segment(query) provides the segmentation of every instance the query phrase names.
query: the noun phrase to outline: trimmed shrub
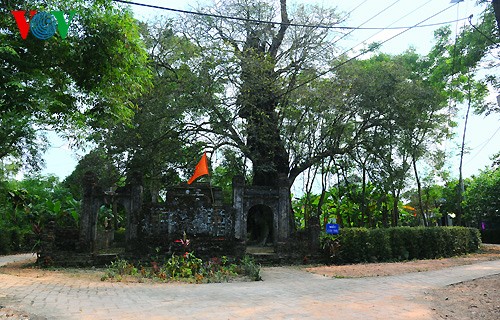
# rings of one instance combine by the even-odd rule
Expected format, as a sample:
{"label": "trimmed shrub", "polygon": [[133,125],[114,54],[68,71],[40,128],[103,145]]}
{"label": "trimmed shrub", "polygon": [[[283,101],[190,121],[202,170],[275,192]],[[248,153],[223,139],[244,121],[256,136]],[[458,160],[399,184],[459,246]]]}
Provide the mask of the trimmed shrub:
{"label": "trimmed shrub", "polygon": [[391,239],[390,234],[384,231],[384,229],[374,229],[368,231],[368,243],[367,241],[368,249],[368,255],[369,261],[375,262],[382,261],[386,261],[391,259],[393,249],[391,245]]}
{"label": "trimmed shrub", "polygon": [[390,241],[392,255],[383,261],[398,260],[405,260],[409,258],[409,254],[408,247],[406,241],[407,238],[411,237],[411,233],[413,233],[410,227],[403,227],[397,228],[386,229],[385,228],[383,232],[388,234]]}
{"label": "trimmed shrub", "polygon": [[368,241],[369,240],[368,233],[369,235],[369,230],[365,228],[349,228],[343,230],[340,237],[341,241],[339,256],[339,259],[357,263],[359,262],[370,261],[369,256],[370,248],[373,248],[373,245],[370,245]]}
{"label": "trimmed shrub", "polygon": [[[340,235],[335,237],[338,248],[338,254],[328,257],[332,263],[350,263],[369,262],[398,261],[416,259],[429,259],[454,256],[478,251],[481,242],[480,233],[476,228],[454,227],[398,227],[394,228],[368,229],[364,228],[348,228],[342,229]],[[328,245],[334,237],[326,236],[322,238],[323,248],[328,249]]]}

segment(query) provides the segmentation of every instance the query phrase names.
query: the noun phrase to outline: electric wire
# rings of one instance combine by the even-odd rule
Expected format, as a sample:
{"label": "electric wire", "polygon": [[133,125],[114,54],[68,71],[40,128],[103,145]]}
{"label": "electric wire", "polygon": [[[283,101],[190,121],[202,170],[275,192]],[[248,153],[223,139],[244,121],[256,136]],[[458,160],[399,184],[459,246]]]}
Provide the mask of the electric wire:
{"label": "electric wire", "polygon": [[[456,108],[456,102],[453,98],[453,90],[452,92],[453,87],[452,87],[454,82],[455,74],[456,57],[458,34],[458,21],[455,25],[455,39],[453,47],[452,56],[451,78],[450,85],[450,91],[451,91],[450,95],[448,99],[448,110],[449,122],[451,122],[451,120],[452,110]],[[459,11],[459,5],[457,5],[457,17],[458,19]],[[452,105],[453,101],[455,101],[455,105],[453,107]]]}
{"label": "electric wire", "polygon": [[363,30],[394,30],[412,28],[418,28],[429,27],[453,23],[467,19],[466,17],[455,20],[422,25],[389,27],[390,28],[378,27],[357,27],[330,25],[313,25],[292,23],[288,23],[269,21],[247,18],[238,17],[215,14],[184,10],[147,4],[124,0],[112,0],[114,2],[145,7],[150,8],[186,14],[205,16],[216,18],[249,22],[260,24],[283,25],[295,27],[318,28],[328,29]]}
{"label": "electric wire", "polygon": [[[379,12],[362,23],[357,27],[356,28],[361,28],[361,27],[375,18],[389,9],[400,1],[401,0],[397,0]],[[354,28],[349,30],[349,32],[345,34],[341,37],[333,42],[332,45],[343,39],[354,32],[355,31],[361,29],[354,29]]]}
{"label": "electric wire", "polygon": [[[327,74],[328,73],[333,71],[369,52],[374,50],[369,48],[369,50],[360,52],[360,53],[354,56],[323,72],[322,72],[308,80],[307,80],[300,84],[288,90],[284,93],[280,95],[280,97],[309,83]],[[453,2],[453,4],[442,10],[419,22],[413,26],[406,29],[387,39],[378,44],[380,46],[397,37],[405,33],[410,30],[415,28],[419,25],[450,9],[457,4]]]}
{"label": "electric wire", "polygon": [[349,17],[350,15],[364,4],[369,0],[364,0],[355,7],[348,12],[344,17],[345,18]]}
{"label": "electric wire", "polygon": [[[267,21],[255,19],[236,17],[184,10],[165,7],[124,0],[111,0],[120,3],[145,7],[169,11],[180,13],[212,17],[233,20],[266,24],[279,25],[284,25],[298,27],[323,28],[330,29],[343,29],[366,30],[380,30],[403,29],[404,30],[385,40],[379,43],[380,46],[393,39],[415,28],[444,24],[444,22],[425,25],[423,23],[446,11],[459,3],[453,3],[448,7],[417,23],[411,26],[403,27],[355,27],[337,26],[315,25],[300,24],[277,22]],[[319,74],[312,78],[303,82],[281,94],[276,98],[279,98],[286,94],[303,86],[350,62],[371,51],[374,49],[369,49],[369,50],[360,52],[360,53]],[[456,22],[466,19],[464,18],[460,19],[457,19],[451,22]],[[400,1],[398,0],[389,6],[390,7]]]}
{"label": "electric wire", "polygon": [[499,48],[500,44],[491,39],[490,37],[486,35],[472,23],[472,19],[473,15],[470,15],[468,19],[470,25],[485,38],[489,41],[494,45],[496,45],[497,48],[498,46]]}
{"label": "electric wire", "polygon": [[379,30],[378,32],[374,34],[362,41],[356,45],[347,50],[343,53],[341,55],[345,54],[354,49],[358,46],[364,43],[370,39],[381,33],[385,31],[391,26],[405,18],[419,10],[434,0],[428,0],[428,1],[421,5],[415,9],[411,11],[405,15],[396,20],[387,26],[386,29]]}
{"label": "electric wire", "polygon": [[[375,18],[389,9],[400,1],[401,0],[397,0],[377,13],[360,24],[358,27],[359,28],[361,27]],[[336,44],[341,40],[345,38],[351,34],[355,31],[360,29],[351,29],[348,33],[344,34],[340,37],[334,41],[328,44],[327,45],[327,46],[323,48],[323,51],[333,48],[335,44]],[[341,56],[352,50],[355,47],[359,45],[358,43],[357,45],[347,50],[340,55]],[[382,32],[384,30],[382,30],[378,32]],[[354,11],[353,9],[351,12]],[[360,6],[356,7],[357,8]]]}
{"label": "electric wire", "polygon": [[[369,0],[365,0],[359,4],[347,13],[342,19],[343,20],[349,17],[353,12],[359,8]],[[348,33],[344,35],[333,43],[334,44],[341,40],[354,31],[354,29]]]}
{"label": "electric wire", "polygon": [[[336,57],[337,59],[342,56],[350,52],[350,51],[363,44],[368,40],[374,37],[384,31],[383,29],[376,33],[366,39],[346,50],[343,53]],[[428,0],[428,1],[414,9],[402,17],[398,19],[387,26],[389,27],[400,21],[410,15],[414,13],[434,0]],[[391,7],[393,5],[397,3],[397,0],[395,3],[391,4],[391,5],[367,20],[360,25],[361,26],[367,22],[371,20],[387,9]],[[339,41],[344,38],[346,37],[344,36],[329,44],[323,49],[323,51],[328,49],[332,47]],[[353,32],[354,30],[350,31],[347,35]]]}
{"label": "electric wire", "polygon": [[466,165],[472,162],[472,160],[478,156],[481,152],[489,143],[500,130],[500,126],[493,134],[484,144],[480,150],[476,152],[476,154],[470,159],[469,160],[465,165]]}

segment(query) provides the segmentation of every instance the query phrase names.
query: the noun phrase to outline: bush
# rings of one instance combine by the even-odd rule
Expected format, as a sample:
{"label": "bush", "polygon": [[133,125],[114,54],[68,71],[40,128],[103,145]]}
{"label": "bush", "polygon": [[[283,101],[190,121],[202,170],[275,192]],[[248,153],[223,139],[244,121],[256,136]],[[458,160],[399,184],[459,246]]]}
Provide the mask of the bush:
{"label": "bush", "polygon": [[375,262],[380,261],[388,260],[392,255],[392,250],[390,234],[382,229],[372,229],[374,230],[369,230],[368,235],[368,243],[367,241],[369,252],[368,250],[368,255],[369,261]]}
{"label": "bush", "polygon": [[22,230],[16,227],[0,227],[0,253],[1,255],[13,253],[25,252],[31,250],[29,241],[31,232]]}
{"label": "bush", "polygon": [[118,281],[122,281],[124,277],[132,276],[141,281],[146,278],[164,281],[184,281],[200,283],[217,282],[226,282],[235,277],[241,276],[245,276],[253,281],[257,281],[261,280],[260,271],[260,265],[256,264],[252,258],[246,256],[237,264],[232,262],[225,256],[211,258],[208,262],[198,258],[192,253],[187,252],[183,255],[173,255],[162,262],[155,261],[151,261],[151,266],[146,266],[140,265],[136,266],[126,260],[120,259],[113,262],[107,268],[105,273],[101,278],[102,281],[111,280]]}
{"label": "bush", "polygon": [[349,258],[350,262],[358,262],[369,261],[369,247],[374,247],[368,243],[368,238],[369,230],[365,228],[351,228],[342,230],[340,238],[341,243],[340,246],[340,256],[343,260],[347,253],[349,253]]}
{"label": "bush", "polygon": [[255,281],[259,281],[262,280],[260,273],[260,265],[256,264],[253,258],[250,257],[245,255],[243,259],[241,261],[242,267],[243,265],[244,274],[248,276],[251,280]]}
{"label": "bush", "polygon": [[120,228],[114,231],[114,241],[115,245],[120,246],[125,244],[125,228]]}
{"label": "bush", "polygon": [[11,251],[11,236],[7,229],[0,229],[0,255],[9,254]]}
{"label": "bush", "polygon": [[[398,261],[416,259],[429,259],[454,256],[478,251],[481,241],[479,230],[474,228],[456,227],[399,227],[395,228],[368,229],[364,228],[343,228],[339,236],[325,236],[321,239],[323,247],[328,254],[331,262],[338,263],[379,262],[386,261]],[[335,255],[331,255],[332,243],[337,246]]]}

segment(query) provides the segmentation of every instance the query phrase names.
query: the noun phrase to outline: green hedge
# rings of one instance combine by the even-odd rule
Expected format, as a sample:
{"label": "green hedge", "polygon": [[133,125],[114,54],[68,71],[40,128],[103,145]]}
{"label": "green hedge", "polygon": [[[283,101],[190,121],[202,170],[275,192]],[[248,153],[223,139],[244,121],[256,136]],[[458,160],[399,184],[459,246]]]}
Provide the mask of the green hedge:
{"label": "green hedge", "polygon": [[[418,259],[429,259],[454,256],[474,252],[478,250],[481,243],[480,231],[474,228],[456,227],[399,227],[395,228],[368,229],[364,228],[349,228],[341,229],[341,233],[337,236],[326,236],[322,238],[323,247],[330,257],[332,263],[349,263],[395,261]],[[335,251],[330,247],[336,242]]]}

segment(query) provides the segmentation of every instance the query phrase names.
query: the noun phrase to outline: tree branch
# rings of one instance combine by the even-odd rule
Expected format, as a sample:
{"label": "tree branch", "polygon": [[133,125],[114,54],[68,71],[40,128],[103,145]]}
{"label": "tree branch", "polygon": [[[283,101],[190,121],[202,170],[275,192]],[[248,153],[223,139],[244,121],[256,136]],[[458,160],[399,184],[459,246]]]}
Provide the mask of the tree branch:
{"label": "tree branch", "polygon": [[271,46],[269,50],[270,55],[275,59],[279,48],[280,47],[287,29],[290,22],[289,18],[288,17],[286,5],[286,0],[280,0],[281,16],[281,21],[282,23],[279,30],[277,34],[273,39]]}

